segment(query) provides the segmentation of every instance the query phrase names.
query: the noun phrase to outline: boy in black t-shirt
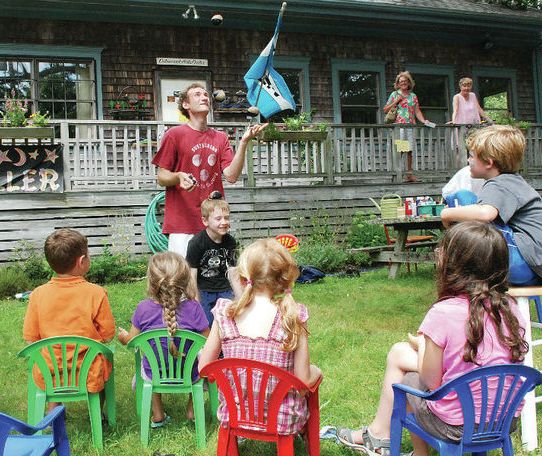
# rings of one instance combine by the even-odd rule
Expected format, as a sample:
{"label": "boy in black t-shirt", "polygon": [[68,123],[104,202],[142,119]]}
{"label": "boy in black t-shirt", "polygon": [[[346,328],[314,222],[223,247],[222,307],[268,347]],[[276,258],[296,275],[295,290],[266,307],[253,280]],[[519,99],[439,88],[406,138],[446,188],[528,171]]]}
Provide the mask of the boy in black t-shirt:
{"label": "boy in black t-shirt", "polygon": [[230,211],[228,203],[223,199],[220,192],[215,191],[210,194],[209,198],[202,202],[201,207],[202,221],[206,228],[197,234],[189,241],[186,259],[192,269],[192,274],[197,283],[199,294],[199,299],[211,326],[214,318],[210,310],[215,306],[217,299],[222,298],[232,299],[233,295],[232,289],[227,276],[228,268],[235,266],[237,242],[228,232],[230,227]]}

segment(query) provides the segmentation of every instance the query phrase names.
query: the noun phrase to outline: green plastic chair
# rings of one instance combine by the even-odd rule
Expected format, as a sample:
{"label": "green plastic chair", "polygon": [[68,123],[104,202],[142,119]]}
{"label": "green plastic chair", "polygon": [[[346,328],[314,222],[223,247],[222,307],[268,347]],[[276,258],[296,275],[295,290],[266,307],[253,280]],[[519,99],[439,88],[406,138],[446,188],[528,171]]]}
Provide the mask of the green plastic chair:
{"label": "green plastic chair", "polygon": [[[164,393],[169,394],[192,393],[195,419],[196,439],[198,448],[204,448],[206,444],[205,417],[203,390],[204,379],[199,379],[193,383],[191,374],[199,352],[207,340],[203,335],[186,330],[177,330],[175,334],[175,342],[179,341],[179,352],[182,356],[175,358],[170,354],[169,350],[155,350],[155,347],[161,347],[161,341],[168,338],[168,329],[157,329],[144,332],[136,336],[126,346],[135,349],[136,401],[137,416],[140,417],[141,435],[140,440],[144,446],[148,446],[152,393]],[[218,394],[216,384],[209,384],[209,395],[211,412],[215,419],[218,406]],[[145,380],[141,375],[141,355],[147,357],[152,373],[152,380]]]}
{"label": "green plastic chair", "polygon": [[[94,447],[103,449],[102,420],[100,402],[100,394],[88,392],[87,387],[87,379],[90,367],[95,359],[101,354],[112,364],[113,368],[104,388],[107,417],[110,426],[114,426],[116,422],[114,375],[113,353],[110,348],[99,342],[89,338],[78,336],[61,336],[43,339],[29,345],[18,353],[18,357],[27,358],[28,374],[28,422],[33,425],[37,424],[45,415],[45,407],[47,402],[61,402],[88,401],[92,438]],[[45,391],[35,384],[32,371],[36,364],[44,379]],[[44,356],[53,360],[53,372],[49,367]],[[84,356],[79,370],[75,367],[79,356]],[[61,375],[67,371],[70,375]]]}

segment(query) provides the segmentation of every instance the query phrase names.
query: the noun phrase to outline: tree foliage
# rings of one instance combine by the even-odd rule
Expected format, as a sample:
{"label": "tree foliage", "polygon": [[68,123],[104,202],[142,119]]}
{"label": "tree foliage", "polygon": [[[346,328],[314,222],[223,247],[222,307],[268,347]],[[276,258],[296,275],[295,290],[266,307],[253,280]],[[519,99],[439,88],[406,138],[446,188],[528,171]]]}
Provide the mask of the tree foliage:
{"label": "tree foliage", "polygon": [[483,0],[485,3],[502,5],[510,8],[519,9],[526,9],[529,7],[540,9],[542,9],[542,0]]}

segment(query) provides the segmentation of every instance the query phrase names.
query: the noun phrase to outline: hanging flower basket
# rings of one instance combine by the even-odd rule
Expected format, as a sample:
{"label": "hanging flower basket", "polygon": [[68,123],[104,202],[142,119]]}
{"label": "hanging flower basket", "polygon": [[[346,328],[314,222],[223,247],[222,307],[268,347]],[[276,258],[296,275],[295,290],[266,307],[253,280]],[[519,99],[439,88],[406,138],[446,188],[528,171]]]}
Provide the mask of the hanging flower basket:
{"label": "hanging flower basket", "polygon": [[0,127],[0,139],[39,139],[54,138],[54,127]]}

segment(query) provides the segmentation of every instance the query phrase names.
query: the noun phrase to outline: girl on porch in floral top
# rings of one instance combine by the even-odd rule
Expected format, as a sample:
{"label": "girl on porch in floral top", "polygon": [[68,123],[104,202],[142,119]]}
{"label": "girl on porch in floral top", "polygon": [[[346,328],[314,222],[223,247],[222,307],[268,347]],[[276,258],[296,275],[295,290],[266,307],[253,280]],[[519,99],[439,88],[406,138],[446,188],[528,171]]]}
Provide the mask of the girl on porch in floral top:
{"label": "girl on porch in floral top", "polygon": [[[407,70],[397,75],[394,86],[395,91],[391,93],[386,104],[383,109],[384,113],[388,113],[392,108],[396,108],[397,112],[395,124],[407,124],[416,125],[416,118],[421,122],[427,125],[429,122],[425,118],[420,109],[418,98],[413,91],[415,83],[411,75]],[[414,129],[410,128],[406,129],[401,128],[400,131],[400,140],[408,140],[410,148],[407,152],[407,172],[405,182],[414,182],[418,180],[413,174],[412,166],[413,160],[412,152],[414,149]]]}
{"label": "girl on porch in floral top", "polygon": [[[200,371],[206,364],[217,359],[222,350],[225,358],[244,358],[269,363],[292,373],[310,387],[315,384],[322,374],[319,368],[310,364],[306,323],[308,319],[307,308],[293,299],[291,288],[300,273],[298,267],[287,249],[274,239],[262,239],[251,244],[242,253],[239,258],[237,271],[243,291],[238,300],[219,299],[212,311],[215,317],[210,334],[201,354],[199,364]],[[287,435],[300,432],[307,422],[308,414],[306,399],[295,392],[291,391],[284,400],[279,410],[278,427],[279,434]],[[228,412],[225,402],[222,400],[217,414],[221,423],[228,423]],[[269,381],[268,391],[272,391],[277,381],[271,377]]]}

